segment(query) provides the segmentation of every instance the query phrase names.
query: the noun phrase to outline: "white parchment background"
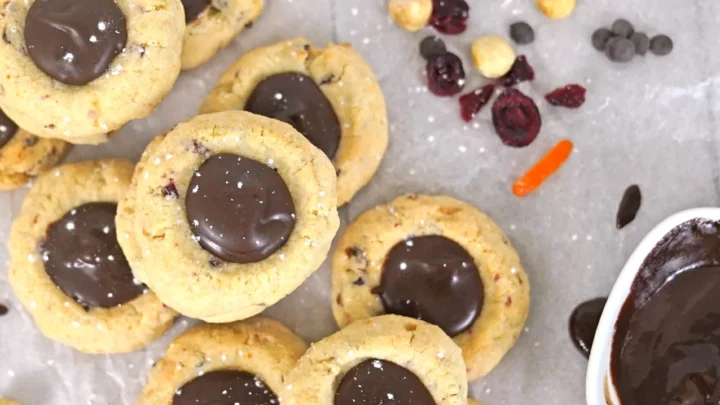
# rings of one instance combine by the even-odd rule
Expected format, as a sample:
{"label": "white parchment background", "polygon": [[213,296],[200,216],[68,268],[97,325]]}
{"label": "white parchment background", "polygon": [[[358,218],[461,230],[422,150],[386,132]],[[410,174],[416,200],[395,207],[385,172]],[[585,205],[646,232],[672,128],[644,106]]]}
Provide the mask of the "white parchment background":
{"label": "white parchment background", "polygon": [[[477,125],[465,126],[460,119],[456,99],[439,99],[426,92],[422,75],[424,65],[416,46],[429,31],[411,34],[392,26],[386,15],[384,0],[268,0],[265,12],[252,29],[244,33],[204,67],[182,74],[173,92],[150,118],[128,124],[110,143],[97,147],[76,147],[69,161],[115,156],[137,159],[150,137],[194,115],[200,103],[221,73],[238,57],[254,47],[301,35],[320,45],[331,41],[352,43],[373,65],[386,96],[391,127],[390,148],[374,181],[340,212],[344,223],[366,209],[407,192],[444,193],[467,200],[492,216],[506,230],[519,252],[532,283],[532,304],[526,331],[498,368],[483,380],[472,383],[471,394],[491,405],[526,403],[569,405],[583,403],[586,360],[575,351],[568,337],[567,318],[576,303],[607,293],[626,258],[645,233],[666,216],[684,208],[718,205],[720,195],[718,114],[720,110],[720,2],[712,0],[582,0],[570,19],[551,22],[537,11],[532,0],[471,0],[470,30],[459,37],[445,37],[451,48],[465,59],[470,88],[482,82],[469,63],[469,44],[478,34],[505,33],[509,23],[522,18],[535,26],[537,42],[520,48],[537,70],[537,80],[520,88],[534,96],[544,116],[540,137],[529,148],[513,149],[502,145],[492,129],[488,107],[476,119]],[[0,318],[0,396],[13,396],[27,405],[132,404],[142,387],[151,363],[161,356],[169,340],[188,326],[181,320],[166,337],[138,353],[112,356],[87,356],[43,338],[16,299],[7,283],[5,246],[0,247],[0,303],[10,306],[10,314]],[[267,311],[311,342],[335,331],[329,303],[329,268],[327,263],[296,292]],[[626,65],[611,64],[589,45],[590,34],[600,25],[609,25],[616,17],[626,17],[648,34],[665,33],[675,39],[675,52],[666,58],[647,56]],[[563,169],[536,193],[522,200],[511,195],[510,184],[561,138],[573,139],[577,149]],[[575,81],[588,87],[588,102],[578,111],[550,107],[539,97],[552,89]],[[621,232],[614,228],[615,209],[626,186],[639,183],[645,197],[637,220]],[[0,195],[0,241],[6,241],[9,227],[26,193],[25,189]]]}

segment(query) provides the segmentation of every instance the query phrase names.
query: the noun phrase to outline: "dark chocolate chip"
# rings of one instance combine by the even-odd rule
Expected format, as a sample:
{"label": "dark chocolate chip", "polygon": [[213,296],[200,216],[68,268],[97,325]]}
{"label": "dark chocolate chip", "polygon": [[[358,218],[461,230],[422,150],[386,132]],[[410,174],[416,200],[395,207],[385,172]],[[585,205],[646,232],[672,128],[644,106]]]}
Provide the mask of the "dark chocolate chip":
{"label": "dark chocolate chip", "polygon": [[626,189],[619,205],[616,221],[616,225],[618,229],[621,229],[630,223],[634,220],[641,206],[642,198],[641,192],[639,186],[633,185]]}
{"label": "dark chocolate chip", "polygon": [[281,73],[267,78],[258,84],[250,96],[245,106],[245,110],[253,113],[272,118],[288,123],[301,133],[314,145],[320,149],[331,159],[335,156],[340,142],[341,127],[332,105],[320,88],[310,77],[297,73]]}
{"label": "dark chocolate chip", "polygon": [[0,304],[0,316],[8,315],[9,309],[6,305],[2,304]]}
{"label": "dark chocolate chip", "polygon": [[397,244],[389,251],[383,267],[379,290],[386,312],[424,320],[438,326],[450,336],[455,336],[470,328],[481,313],[484,295],[483,285],[473,258],[464,248],[457,243],[443,236],[432,235],[408,239]]}
{"label": "dark chocolate chip", "polygon": [[610,39],[614,37],[614,35],[609,29],[601,28],[597,30],[592,34],[592,43],[593,47],[599,51],[604,51],[607,43]]}
{"label": "dark chocolate chip", "polygon": [[110,308],[126,303],[142,294],[144,287],[141,283],[136,283],[128,263],[117,241],[115,226],[116,204],[103,202],[85,204],[73,209],[48,228],[46,238],[40,247],[45,269],[51,280],[67,295],[82,305],[90,307]]}
{"label": "dark chocolate chip", "polygon": [[650,45],[650,39],[645,33],[636,32],[631,35],[630,40],[634,43],[636,52],[639,55],[644,56],[649,49]]}
{"label": "dark chocolate chip", "polygon": [[422,57],[427,60],[430,60],[447,52],[446,46],[443,40],[436,36],[426,36],[421,42],[419,46],[419,51]]}
{"label": "dark chocolate chip", "polygon": [[362,277],[358,277],[354,282],[353,280],[353,285],[358,286],[363,286],[365,283],[364,279]]}
{"label": "dark chocolate chip", "polygon": [[629,39],[634,32],[634,28],[630,22],[624,19],[617,19],[612,25],[611,29],[614,35],[620,37],[624,38]]}
{"label": "dark chocolate chip", "polygon": [[186,25],[196,20],[211,4],[211,0],[181,0],[184,9],[185,15]]}
{"label": "dark chocolate chip", "polygon": [[344,375],[335,392],[334,405],[376,405],[380,404],[391,405],[435,405],[435,401],[427,388],[415,374],[409,370],[390,361],[374,359],[368,359],[353,367]]}
{"label": "dark chocolate chip", "polygon": [[630,39],[619,37],[614,37],[607,42],[605,49],[606,56],[613,62],[630,62],[636,53],[634,44]]}
{"label": "dark chocolate chip", "polygon": [[127,29],[126,18],[122,11],[113,0],[35,0],[30,7],[25,22],[24,34],[30,57],[38,68],[54,79],[69,85],[85,85],[104,74],[116,56],[123,51],[127,40]]}
{"label": "dark chocolate chip", "polygon": [[215,256],[227,262],[236,263],[252,263],[261,261],[270,256],[287,242],[295,224],[295,208],[291,194],[281,176],[265,164],[233,154],[223,153],[211,157],[204,162],[193,176],[186,192],[186,202],[187,218],[193,233],[202,247]]}
{"label": "dark chocolate chip", "polygon": [[515,22],[510,27],[510,36],[516,43],[521,45],[533,43],[535,39],[534,29],[530,25],[525,22]]}
{"label": "dark chocolate chip", "polygon": [[651,39],[650,44],[650,51],[654,54],[658,56],[664,56],[670,53],[673,49],[673,42],[669,36],[663,35],[657,35]]}
{"label": "dark chocolate chip", "polygon": [[189,381],[177,390],[173,398],[172,405],[231,405],[235,404],[250,405],[278,405],[278,399],[275,393],[258,377],[248,372],[235,370],[219,370],[206,373]]}
{"label": "dark chocolate chip", "polygon": [[0,109],[0,149],[4,146],[11,140],[18,130],[18,126]]}
{"label": "dark chocolate chip", "polygon": [[599,321],[607,300],[606,298],[598,298],[582,303],[576,307],[570,317],[569,324],[569,332],[574,344],[581,353],[589,358],[591,348]]}

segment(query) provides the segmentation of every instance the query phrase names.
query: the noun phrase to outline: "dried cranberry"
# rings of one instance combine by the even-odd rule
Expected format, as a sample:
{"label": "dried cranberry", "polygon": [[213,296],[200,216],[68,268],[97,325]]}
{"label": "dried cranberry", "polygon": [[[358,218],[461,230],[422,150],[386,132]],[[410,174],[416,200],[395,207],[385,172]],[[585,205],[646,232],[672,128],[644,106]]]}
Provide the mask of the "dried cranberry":
{"label": "dried cranberry", "polygon": [[526,56],[522,55],[517,57],[510,71],[506,75],[499,79],[500,84],[506,87],[511,87],[521,82],[534,80],[535,74],[533,69],[527,61]]}
{"label": "dried cranberry", "polygon": [[179,197],[179,193],[173,179],[170,179],[169,183],[163,187],[162,188],[162,194],[164,197],[168,197],[174,199],[178,199]]}
{"label": "dried cranberry", "polygon": [[461,111],[461,116],[464,121],[468,122],[488,103],[494,92],[495,88],[495,84],[488,84],[470,93],[461,96],[459,100]]}
{"label": "dried cranberry", "polygon": [[534,101],[516,89],[508,89],[499,96],[493,105],[492,110],[493,123],[497,133],[505,145],[516,147],[524,147],[529,145],[536,139],[541,127],[541,117],[538,109]]}
{"label": "dried cranberry", "polygon": [[469,16],[469,6],[465,0],[433,0],[433,8],[430,23],[435,29],[444,34],[453,35],[461,33],[465,31],[467,27],[466,22]]}
{"label": "dried cranberry", "polygon": [[465,81],[465,72],[461,60],[454,54],[449,52],[435,57],[428,62],[426,66],[426,73],[428,80],[428,87],[431,92],[438,96],[452,96],[458,93],[463,89]]}
{"label": "dried cranberry", "polygon": [[586,89],[578,84],[572,84],[559,88],[550,93],[545,96],[546,100],[551,104],[555,106],[561,106],[569,108],[578,108],[584,104],[585,100]]}

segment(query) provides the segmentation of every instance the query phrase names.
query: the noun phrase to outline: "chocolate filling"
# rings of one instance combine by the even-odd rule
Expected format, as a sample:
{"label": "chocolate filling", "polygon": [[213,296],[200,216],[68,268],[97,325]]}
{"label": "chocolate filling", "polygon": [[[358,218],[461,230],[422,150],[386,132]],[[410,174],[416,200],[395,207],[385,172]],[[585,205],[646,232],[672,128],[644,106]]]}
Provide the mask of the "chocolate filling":
{"label": "chocolate filling", "polygon": [[481,313],[484,296],[483,284],[473,258],[462,246],[447,238],[435,235],[411,238],[395,245],[388,254],[382,270],[381,285],[374,291],[380,294],[386,312],[421,319],[438,326],[450,336],[455,336],[469,329]]}
{"label": "chocolate filling", "polygon": [[275,393],[269,388],[256,376],[247,372],[232,370],[220,370],[207,373],[192,380],[183,385],[174,395],[172,405],[278,405],[278,399]]}
{"label": "chocolate filling", "polygon": [[719,404],[720,397],[720,223],[699,219],[684,223],[670,231],[645,259],[618,316],[612,345],[611,372],[622,405],[671,404],[696,405]]}
{"label": "chocolate filling", "polygon": [[301,133],[314,145],[323,151],[330,159],[334,158],[340,142],[341,130],[340,123],[330,102],[312,78],[299,73],[283,73],[268,77],[257,86],[249,97],[244,109],[253,113],[272,118],[288,123]]}
{"label": "chocolate filling", "polygon": [[18,130],[18,126],[0,109],[0,149],[4,146],[11,140]]}
{"label": "chocolate filling", "polygon": [[261,261],[270,256],[287,242],[295,223],[295,208],[291,194],[281,176],[270,167],[254,160],[227,153],[222,153],[211,157],[204,162],[193,176],[186,194],[187,218],[196,239],[203,248],[217,257],[228,262],[237,263],[252,263]]}
{"label": "chocolate filling", "polygon": [[122,52],[126,44],[128,35],[125,15],[113,0],[35,0],[30,7],[25,22],[24,35],[30,57],[38,68],[54,79],[69,85],[84,85],[96,79],[106,72],[115,57]]}
{"label": "chocolate filling", "polygon": [[369,359],[350,369],[342,379],[335,393],[334,405],[435,405],[435,401],[427,388],[414,373],[407,369],[394,363],[385,360]]}
{"label": "chocolate filling", "polygon": [[46,239],[40,246],[45,270],[53,282],[67,295],[86,308],[109,308],[123,304],[143,294],[144,286],[135,282],[129,265],[117,241],[115,226],[116,204],[101,202],[84,204],[65,214],[61,219],[49,226]]}
{"label": "chocolate filling", "polygon": [[185,19],[186,25],[196,20],[211,4],[211,0],[182,0],[185,15]]}

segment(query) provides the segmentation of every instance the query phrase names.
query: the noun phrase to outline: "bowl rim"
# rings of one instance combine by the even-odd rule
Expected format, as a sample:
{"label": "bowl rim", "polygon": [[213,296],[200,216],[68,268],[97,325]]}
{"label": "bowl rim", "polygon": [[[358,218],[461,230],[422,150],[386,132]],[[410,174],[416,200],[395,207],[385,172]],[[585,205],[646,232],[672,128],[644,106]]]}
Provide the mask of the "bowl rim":
{"label": "bowl rim", "polygon": [[[684,210],[670,216],[653,228],[642,240],[630,256],[619,275],[609,295],[598,325],[591,350],[586,377],[586,401],[588,405],[621,405],[608,372],[611,353],[611,346],[615,328],[616,319],[629,293],[633,282],[645,259],[655,247],[671,230],[685,222],[696,219],[707,219],[720,222],[720,208],[714,207],[706,207]],[[607,382],[607,394],[611,397],[606,400],[606,380]]]}

